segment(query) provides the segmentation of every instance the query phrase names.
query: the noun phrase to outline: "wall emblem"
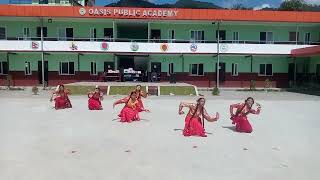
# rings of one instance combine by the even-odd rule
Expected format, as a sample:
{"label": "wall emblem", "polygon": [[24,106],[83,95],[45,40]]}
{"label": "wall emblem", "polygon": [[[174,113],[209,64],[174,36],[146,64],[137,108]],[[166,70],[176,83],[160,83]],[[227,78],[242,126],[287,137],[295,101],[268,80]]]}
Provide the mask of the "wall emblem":
{"label": "wall emblem", "polygon": [[133,42],[130,47],[132,51],[138,51],[139,47],[138,43],[134,42]]}
{"label": "wall emblem", "polygon": [[86,9],[84,8],[80,8],[79,10],[79,14],[82,15],[82,16],[86,14]]}
{"label": "wall emblem", "polygon": [[72,50],[78,50],[78,46],[73,42],[72,41],[70,48]]}
{"label": "wall emblem", "polygon": [[227,44],[220,44],[220,51],[223,52],[227,52],[229,48]]}
{"label": "wall emblem", "polygon": [[37,42],[31,42],[31,45],[32,49],[38,49],[39,47],[39,43]]}
{"label": "wall emblem", "polygon": [[197,46],[196,44],[192,44],[190,45],[190,49],[192,52],[196,52],[198,47]]}
{"label": "wall emblem", "polygon": [[102,42],[101,45],[102,50],[108,50],[109,46],[108,43],[104,42]]}
{"label": "wall emblem", "polygon": [[161,43],[160,48],[162,52],[166,52],[168,49],[168,44],[164,44],[166,43],[162,44]]}

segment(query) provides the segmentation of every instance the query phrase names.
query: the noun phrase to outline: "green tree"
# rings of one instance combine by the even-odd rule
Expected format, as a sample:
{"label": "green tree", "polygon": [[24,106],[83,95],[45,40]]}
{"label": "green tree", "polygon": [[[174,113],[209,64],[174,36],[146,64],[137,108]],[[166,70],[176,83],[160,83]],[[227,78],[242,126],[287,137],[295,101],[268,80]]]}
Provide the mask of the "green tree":
{"label": "green tree", "polygon": [[286,0],[282,2],[279,9],[281,10],[290,11],[302,11],[306,9],[307,7],[307,5],[304,0]]}

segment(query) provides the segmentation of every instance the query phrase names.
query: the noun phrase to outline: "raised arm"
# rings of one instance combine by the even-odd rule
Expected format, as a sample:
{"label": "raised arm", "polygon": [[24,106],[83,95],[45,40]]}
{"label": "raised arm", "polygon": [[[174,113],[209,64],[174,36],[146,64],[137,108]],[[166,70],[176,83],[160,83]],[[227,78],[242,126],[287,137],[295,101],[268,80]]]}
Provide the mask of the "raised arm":
{"label": "raised arm", "polygon": [[206,110],[207,109],[203,109],[203,115],[204,119],[205,119],[210,122],[213,122],[218,120],[219,118],[219,114],[217,111],[216,116],[217,117],[213,117],[209,116],[209,115]]}
{"label": "raised arm", "polygon": [[261,108],[260,104],[257,104],[257,106],[258,106],[256,110],[252,109],[251,108],[250,113],[254,114],[258,114],[256,115],[260,114]]}
{"label": "raised arm", "polygon": [[177,113],[182,114],[184,114],[184,112],[182,111],[184,107],[186,107],[190,108],[194,106],[194,104],[193,103],[189,103],[181,102],[179,106],[179,112]]}
{"label": "raised arm", "polygon": [[230,105],[230,115],[233,116],[235,115],[233,110],[235,109],[233,108],[239,108],[240,104],[238,103],[239,104],[234,104]]}
{"label": "raised arm", "polygon": [[114,102],[113,107],[114,107],[119,104],[127,103],[130,97],[129,96],[122,99],[118,100]]}
{"label": "raised arm", "polygon": [[148,93],[143,92],[145,91],[140,91],[140,95],[144,98],[146,98],[148,94]]}

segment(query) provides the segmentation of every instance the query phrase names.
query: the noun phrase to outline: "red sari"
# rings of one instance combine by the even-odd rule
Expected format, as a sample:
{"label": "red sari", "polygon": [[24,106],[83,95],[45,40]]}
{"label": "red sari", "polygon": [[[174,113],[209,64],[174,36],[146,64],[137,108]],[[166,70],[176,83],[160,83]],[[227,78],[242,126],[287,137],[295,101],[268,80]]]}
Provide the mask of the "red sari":
{"label": "red sari", "polygon": [[138,105],[139,109],[138,110],[139,112],[143,111],[144,107],[144,105],[142,101],[142,97],[146,98],[148,96],[142,91],[137,91],[137,97]]}
{"label": "red sari", "polygon": [[[194,104],[185,104],[182,106],[187,107],[189,107],[189,111],[185,119],[185,124],[183,132],[184,137],[185,136],[194,136],[207,137],[204,126],[204,119],[208,120],[209,121],[213,121],[214,118],[210,117],[204,107],[202,108],[198,107],[198,109],[195,107],[198,105]],[[202,116],[203,118],[200,117]]]}
{"label": "red sari", "polygon": [[100,93],[96,92],[92,92],[88,94],[88,98],[89,98],[88,102],[88,106],[89,110],[101,110],[103,109],[102,106],[101,102],[102,94],[99,92]]}
{"label": "red sari", "polygon": [[251,113],[252,114],[259,114],[260,112],[260,108],[259,108],[256,110],[252,109],[248,109],[247,106],[246,107],[244,103],[243,104],[239,104],[231,105],[231,108],[236,108],[237,111],[235,112],[239,112],[236,115],[230,118],[232,120],[232,124],[235,124],[236,126],[236,131],[244,133],[251,133],[253,130],[251,125],[249,121],[248,120],[247,115]]}
{"label": "red sari", "polygon": [[139,102],[136,100],[132,100],[132,99],[127,97],[127,98],[122,99],[116,102],[115,104],[125,103],[125,105],[118,116],[120,117],[120,122],[124,122],[131,123],[133,121],[139,121],[140,119],[139,113],[141,108],[139,106]]}
{"label": "red sari", "polygon": [[56,110],[61,109],[72,108],[72,105],[70,100],[68,96],[69,92],[70,91],[64,90],[60,90],[60,91],[55,93],[56,95],[55,100],[54,98],[55,104],[55,108]]}

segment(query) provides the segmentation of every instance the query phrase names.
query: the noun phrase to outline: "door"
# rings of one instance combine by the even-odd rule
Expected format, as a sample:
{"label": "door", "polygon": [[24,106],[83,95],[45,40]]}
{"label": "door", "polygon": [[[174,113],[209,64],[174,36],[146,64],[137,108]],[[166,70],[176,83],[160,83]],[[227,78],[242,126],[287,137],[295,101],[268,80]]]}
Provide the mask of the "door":
{"label": "door", "polygon": [[[42,84],[42,61],[38,61],[38,76],[39,84]],[[48,61],[44,61],[44,80],[47,84],[48,86]]]}
{"label": "door", "polygon": [[[226,30],[219,30],[219,39],[223,41],[226,40]],[[216,38],[218,38],[218,31],[216,31]]]}
{"label": "door", "polygon": [[111,28],[104,28],[104,37],[106,40],[114,38],[113,37],[113,29]]}
{"label": "door", "polygon": [[66,28],[66,34],[67,40],[73,40],[73,28]]}
{"label": "door", "polygon": [[[220,63],[219,64],[220,68],[219,69],[219,82],[224,82],[225,80],[225,64],[226,63],[222,62]],[[217,62],[216,64],[216,73],[217,71]]]}
{"label": "door", "polygon": [[151,65],[151,72],[155,72],[159,74],[161,73],[161,62],[152,62]]}
{"label": "door", "polygon": [[108,72],[106,71],[110,70],[114,70],[114,62],[104,62],[104,71]]}
{"label": "door", "polygon": [[161,39],[161,30],[156,29],[152,29],[151,32],[151,39]]}
{"label": "door", "polygon": [[290,81],[294,81],[294,76],[295,68],[295,64],[293,63],[289,63],[288,70],[288,80]]}
{"label": "door", "polygon": [[[37,37],[41,37],[41,27],[37,27]],[[43,27],[43,37],[47,37],[47,27]]]}

